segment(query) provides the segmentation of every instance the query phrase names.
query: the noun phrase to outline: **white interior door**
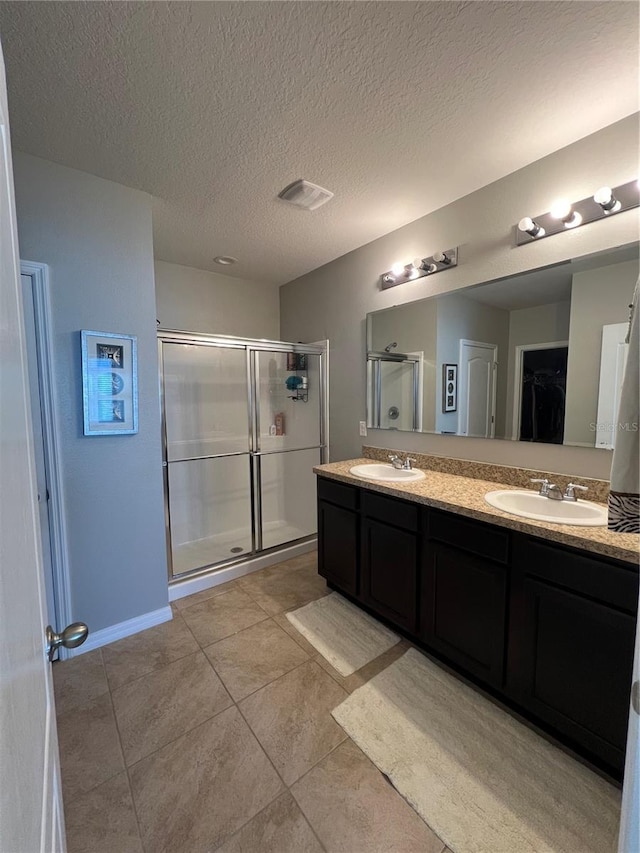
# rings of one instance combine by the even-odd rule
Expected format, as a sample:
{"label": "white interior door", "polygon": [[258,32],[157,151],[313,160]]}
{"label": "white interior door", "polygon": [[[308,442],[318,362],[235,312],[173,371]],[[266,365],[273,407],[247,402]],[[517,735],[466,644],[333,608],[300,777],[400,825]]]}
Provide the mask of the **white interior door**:
{"label": "white interior door", "polygon": [[0,648],[2,656],[0,695],[0,851],[61,851],[65,849],[59,778],[59,763],[50,667],[45,654],[44,585],[38,523],[37,496],[21,293],[19,262],[4,63],[0,54],[0,459]]}
{"label": "white interior door", "polygon": [[616,426],[619,407],[622,382],[627,359],[628,345],[625,340],[628,329],[628,323],[607,324],[602,327],[602,341],[597,416],[597,427],[595,443],[596,447],[607,449],[614,449],[617,431]]}
{"label": "white interior door", "polygon": [[493,437],[495,433],[496,385],[497,361],[497,344],[460,340],[459,393],[459,434],[476,437]]}

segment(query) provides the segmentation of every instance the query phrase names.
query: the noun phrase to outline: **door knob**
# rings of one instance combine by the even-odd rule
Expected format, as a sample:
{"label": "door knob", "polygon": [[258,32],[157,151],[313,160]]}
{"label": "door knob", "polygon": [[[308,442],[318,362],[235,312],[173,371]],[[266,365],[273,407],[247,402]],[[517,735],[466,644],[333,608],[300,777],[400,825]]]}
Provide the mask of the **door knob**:
{"label": "door knob", "polygon": [[57,634],[49,624],[46,628],[46,651],[50,662],[53,661],[56,652],[61,645],[67,648],[75,648],[83,644],[87,637],[89,632],[87,625],[81,622],[75,622],[68,625],[61,633]]}

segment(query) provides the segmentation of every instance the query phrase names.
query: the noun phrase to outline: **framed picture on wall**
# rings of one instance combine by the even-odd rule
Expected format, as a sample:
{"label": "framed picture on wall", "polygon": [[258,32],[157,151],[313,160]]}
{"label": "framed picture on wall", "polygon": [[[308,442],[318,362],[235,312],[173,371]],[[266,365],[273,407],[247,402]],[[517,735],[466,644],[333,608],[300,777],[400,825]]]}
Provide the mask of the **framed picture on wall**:
{"label": "framed picture on wall", "polygon": [[135,336],[82,330],[81,335],[84,430],[86,436],[107,435],[122,435],[138,433],[137,354],[137,340]]}
{"label": "framed picture on wall", "polygon": [[442,409],[443,413],[455,412],[457,409],[457,378],[458,364],[443,364],[442,393]]}

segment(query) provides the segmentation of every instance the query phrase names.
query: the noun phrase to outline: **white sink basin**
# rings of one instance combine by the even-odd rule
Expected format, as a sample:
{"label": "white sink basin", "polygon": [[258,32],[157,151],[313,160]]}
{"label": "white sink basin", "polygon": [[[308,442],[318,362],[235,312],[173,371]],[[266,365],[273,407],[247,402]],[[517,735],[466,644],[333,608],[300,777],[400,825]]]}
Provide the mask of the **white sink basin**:
{"label": "white sink basin", "polygon": [[391,464],[385,463],[373,463],[369,464],[356,465],[350,469],[350,473],[361,478],[392,482],[405,482],[418,481],[424,479],[426,475],[423,471],[416,469],[396,469]]}
{"label": "white sink basin", "polygon": [[490,492],[485,495],[485,500],[493,507],[516,516],[553,523],[580,526],[607,526],[607,508],[590,502],[580,500],[576,502],[553,500],[531,491],[515,490],[498,490]]}

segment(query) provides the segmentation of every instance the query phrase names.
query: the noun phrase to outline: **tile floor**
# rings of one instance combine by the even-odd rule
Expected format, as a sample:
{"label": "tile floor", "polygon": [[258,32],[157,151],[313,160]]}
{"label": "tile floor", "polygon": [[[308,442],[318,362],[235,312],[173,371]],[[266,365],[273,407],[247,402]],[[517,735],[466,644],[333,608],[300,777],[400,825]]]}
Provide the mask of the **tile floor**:
{"label": "tile floor", "polygon": [[315,551],[174,603],[174,620],[53,667],[69,853],[201,853],[333,853],[449,853],[444,844],[401,797],[331,717],[330,711],[350,693],[402,654],[408,646],[404,641],[348,678],[341,677],[292,626],[283,614],[329,592],[317,572]]}

